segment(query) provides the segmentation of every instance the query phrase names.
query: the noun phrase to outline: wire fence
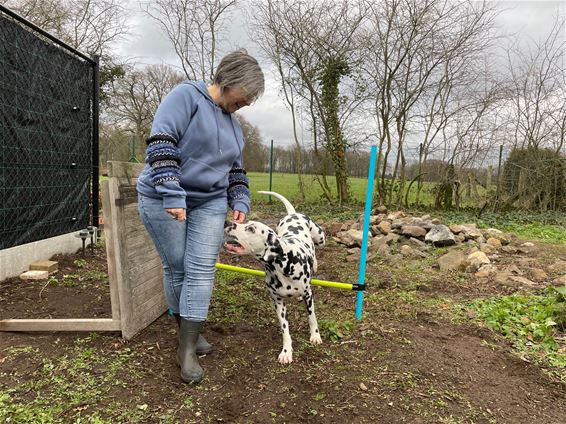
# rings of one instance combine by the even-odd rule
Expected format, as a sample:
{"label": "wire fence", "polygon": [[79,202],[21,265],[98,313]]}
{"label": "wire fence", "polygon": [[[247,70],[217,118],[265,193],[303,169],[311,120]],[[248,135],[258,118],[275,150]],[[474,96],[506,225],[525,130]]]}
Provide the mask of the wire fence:
{"label": "wire fence", "polygon": [[89,225],[91,218],[91,188],[93,169],[93,154],[95,95],[95,75],[96,61],[86,60],[38,29],[0,6],[0,249],[7,248],[79,230]]}

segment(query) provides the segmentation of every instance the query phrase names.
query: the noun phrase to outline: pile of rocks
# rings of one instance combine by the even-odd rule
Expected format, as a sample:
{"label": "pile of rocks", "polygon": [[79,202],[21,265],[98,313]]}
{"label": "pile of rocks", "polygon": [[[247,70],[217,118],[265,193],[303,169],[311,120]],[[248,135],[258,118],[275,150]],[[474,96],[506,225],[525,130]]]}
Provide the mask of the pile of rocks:
{"label": "pile of rocks", "polygon": [[[475,223],[446,225],[439,220],[428,215],[417,217],[408,215],[401,211],[388,213],[383,207],[370,217],[367,259],[371,261],[378,257],[385,258],[393,264],[400,264],[407,259],[430,258],[436,247],[449,247],[448,252],[437,258],[433,265],[443,271],[458,270],[473,273],[479,278],[492,277],[501,282],[511,282],[515,285],[535,286],[541,282],[551,280],[553,284],[566,285],[566,261],[559,261],[552,266],[555,270],[550,272],[558,278],[551,277],[542,269],[536,268],[536,264],[523,262],[528,271],[523,271],[516,265],[499,268],[496,264],[502,255],[527,255],[529,260],[538,250],[533,243],[520,241],[514,236],[494,228],[479,229]],[[359,261],[362,241],[363,220],[343,223],[329,231],[334,241],[348,248],[347,261],[354,262]],[[526,275],[536,281],[531,281]]]}

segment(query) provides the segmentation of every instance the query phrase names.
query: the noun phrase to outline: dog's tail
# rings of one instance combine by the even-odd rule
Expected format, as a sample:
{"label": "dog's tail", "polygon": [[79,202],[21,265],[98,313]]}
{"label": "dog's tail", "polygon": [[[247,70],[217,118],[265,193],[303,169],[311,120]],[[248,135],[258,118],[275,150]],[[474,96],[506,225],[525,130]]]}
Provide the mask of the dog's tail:
{"label": "dog's tail", "polygon": [[275,192],[267,191],[258,191],[258,193],[269,195],[271,195],[277,198],[285,205],[287,213],[287,215],[297,213],[292,205],[286,198],[279,194]]}

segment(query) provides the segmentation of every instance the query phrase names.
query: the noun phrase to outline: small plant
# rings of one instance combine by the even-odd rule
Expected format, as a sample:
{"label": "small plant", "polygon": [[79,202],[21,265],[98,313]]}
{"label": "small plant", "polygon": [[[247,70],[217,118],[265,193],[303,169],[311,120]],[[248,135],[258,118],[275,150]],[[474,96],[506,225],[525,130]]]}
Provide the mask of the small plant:
{"label": "small plant", "polygon": [[346,337],[350,335],[353,326],[351,322],[347,321],[342,322],[338,322],[334,320],[319,320],[318,322],[320,330],[323,336],[333,341],[337,341]]}
{"label": "small plant", "polygon": [[83,268],[87,265],[87,261],[84,259],[75,259],[73,263],[78,268]]}
{"label": "small plant", "polygon": [[319,401],[324,399],[327,396],[323,393],[318,393],[313,396],[313,397],[315,401]]}

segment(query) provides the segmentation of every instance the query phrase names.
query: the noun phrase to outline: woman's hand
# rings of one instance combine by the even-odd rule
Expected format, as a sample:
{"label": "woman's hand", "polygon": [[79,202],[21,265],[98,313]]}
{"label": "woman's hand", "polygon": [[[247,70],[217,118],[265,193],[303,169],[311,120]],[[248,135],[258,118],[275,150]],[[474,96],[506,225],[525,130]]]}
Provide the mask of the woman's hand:
{"label": "woman's hand", "polygon": [[167,209],[166,207],[165,211],[169,214],[175,219],[181,221],[187,220],[186,219],[186,209],[182,208],[171,208]]}
{"label": "woman's hand", "polygon": [[246,215],[245,213],[240,211],[234,210],[233,212],[233,216],[232,218],[233,222],[238,223],[243,223],[246,217]]}

